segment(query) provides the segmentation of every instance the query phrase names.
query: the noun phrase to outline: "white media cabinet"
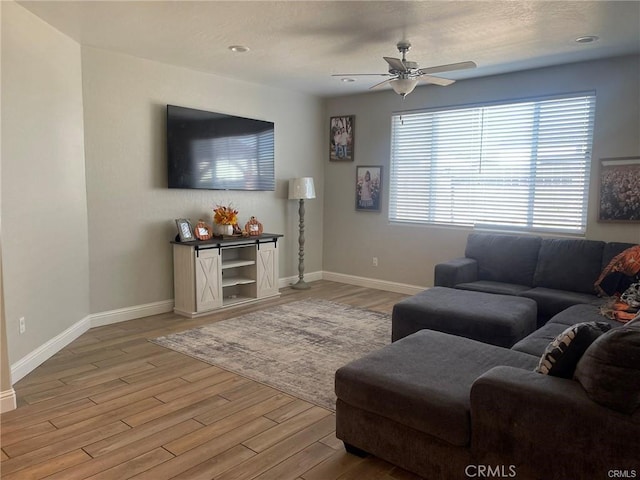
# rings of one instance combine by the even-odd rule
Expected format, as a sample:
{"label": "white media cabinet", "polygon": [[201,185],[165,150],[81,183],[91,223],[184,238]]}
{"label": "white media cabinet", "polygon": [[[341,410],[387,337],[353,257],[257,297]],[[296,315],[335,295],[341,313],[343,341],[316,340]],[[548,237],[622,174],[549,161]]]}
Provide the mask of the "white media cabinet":
{"label": "white media cabinet", "polygon": [[215,238],[207,241],[181,242],[173,242],[175,313],[193,318],[226,307],[255,301],[279,295],[278,283],[279,274],[277,241],[283,234],[264,234],[259,236]]}

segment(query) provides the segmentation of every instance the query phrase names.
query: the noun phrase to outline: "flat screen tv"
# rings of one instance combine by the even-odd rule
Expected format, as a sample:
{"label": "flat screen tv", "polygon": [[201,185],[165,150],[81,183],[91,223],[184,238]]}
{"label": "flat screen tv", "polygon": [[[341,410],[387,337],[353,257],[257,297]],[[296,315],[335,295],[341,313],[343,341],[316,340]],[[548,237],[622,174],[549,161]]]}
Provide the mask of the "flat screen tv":
{"label": "flat screen tv", "polygon": [[167,105],[168,188],[190,189],[239,190],[273,191],[275,187],[274,156],[274,123],[266,121],[258,120],[170,105]]}

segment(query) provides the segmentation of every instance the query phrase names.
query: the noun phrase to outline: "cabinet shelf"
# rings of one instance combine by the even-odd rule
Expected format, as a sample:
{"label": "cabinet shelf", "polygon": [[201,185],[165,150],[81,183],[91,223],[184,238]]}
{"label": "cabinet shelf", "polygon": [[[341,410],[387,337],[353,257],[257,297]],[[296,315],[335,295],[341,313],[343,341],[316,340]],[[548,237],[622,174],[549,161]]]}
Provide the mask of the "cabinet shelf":
{"label": "cabinet shelf", "polygon": [[244,266],[256,265],[254,260],[230,260],[228,261],[223,261],[221,267],[223,270],[226,269],[236,268]]}
{"label": "cabinet shelf", "polygon": [[238,285],[243,285],[255,283],[256,281],[255,279],[244,277],[223,277],[221,282],[222,288]]}

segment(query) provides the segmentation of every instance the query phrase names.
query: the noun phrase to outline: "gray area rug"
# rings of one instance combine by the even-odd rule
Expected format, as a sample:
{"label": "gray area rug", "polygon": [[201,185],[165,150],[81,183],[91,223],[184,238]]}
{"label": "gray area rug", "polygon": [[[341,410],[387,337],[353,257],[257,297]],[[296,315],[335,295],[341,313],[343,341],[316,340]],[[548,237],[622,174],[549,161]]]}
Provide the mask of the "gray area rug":
{"label": "gray area rug", "polygon": [[328,409],[335,410],[334,375],[338,367],[390,343],[391,333],[390,315],[323,300],[304,300],[266,309],[179,333],[153,339],[155,343],[268,385]]}

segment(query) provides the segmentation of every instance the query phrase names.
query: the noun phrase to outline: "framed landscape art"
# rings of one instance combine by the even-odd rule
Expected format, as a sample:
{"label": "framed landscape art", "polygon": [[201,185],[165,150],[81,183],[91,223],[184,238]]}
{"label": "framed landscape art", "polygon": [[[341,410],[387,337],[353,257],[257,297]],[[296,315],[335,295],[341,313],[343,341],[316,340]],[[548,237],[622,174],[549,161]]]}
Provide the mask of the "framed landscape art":
{"label": "framed landscape art", "polygon": [[599,199],[599,220],[605,222],[640,222],[640,157],[620,157],[616,158],[604,158],[600,160],[599,183],[600,192]]}

